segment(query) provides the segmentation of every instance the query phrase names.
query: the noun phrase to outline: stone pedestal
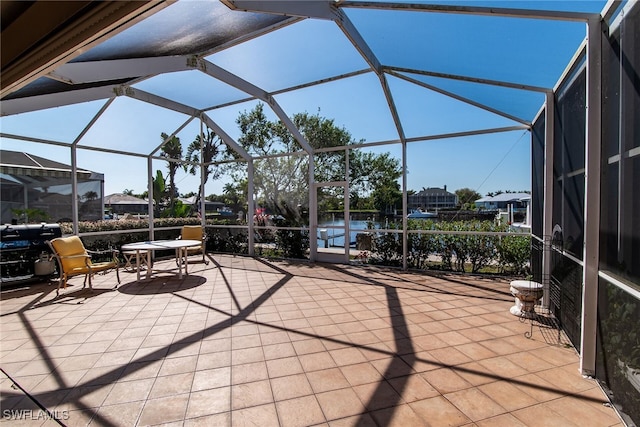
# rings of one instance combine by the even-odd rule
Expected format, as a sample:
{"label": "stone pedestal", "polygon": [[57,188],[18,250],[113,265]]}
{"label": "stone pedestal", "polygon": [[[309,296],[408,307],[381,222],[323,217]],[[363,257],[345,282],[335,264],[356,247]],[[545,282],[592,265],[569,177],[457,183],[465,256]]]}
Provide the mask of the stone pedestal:
{"label": "stone pedestal", "polygon": [[535,316],[535,305],[543,297],[543,285],[537,282],[526,280],[516,280],[511,282],[510,290],[515,299],[515,305],[510,308],[510,313],[516,316],[530,318]]}

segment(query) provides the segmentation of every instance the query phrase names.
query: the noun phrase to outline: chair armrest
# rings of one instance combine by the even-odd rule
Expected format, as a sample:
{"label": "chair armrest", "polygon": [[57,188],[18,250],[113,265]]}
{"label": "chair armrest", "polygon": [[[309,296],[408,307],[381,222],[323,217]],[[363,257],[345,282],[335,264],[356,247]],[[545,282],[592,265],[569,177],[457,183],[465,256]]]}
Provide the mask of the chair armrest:
{"label": "chair armrest", "polygon": [[75,255],[56,255],[61,259],[65,259],[82,258],[90,258],[90,256],[86,254],[79,254]]}
{"label": "chair armrest", "polygon": [[102,250],[100,251],[92,250],[86,250],[87,253],[91,255],[93,254],[98,255],[111,254],[109,253],[114,254],[118,253],[118,250],[116,249],[110,249],[106,250]]}
{"label": "chair armrest", "polygon": [[95,250],[87,250],[88,256],[90,259],[94,255],[111,255],[111,257],[114,261],[118,261],[118,256],[119,252],[118,249],[113,248],[109,248],[111,249],[97,251]]}

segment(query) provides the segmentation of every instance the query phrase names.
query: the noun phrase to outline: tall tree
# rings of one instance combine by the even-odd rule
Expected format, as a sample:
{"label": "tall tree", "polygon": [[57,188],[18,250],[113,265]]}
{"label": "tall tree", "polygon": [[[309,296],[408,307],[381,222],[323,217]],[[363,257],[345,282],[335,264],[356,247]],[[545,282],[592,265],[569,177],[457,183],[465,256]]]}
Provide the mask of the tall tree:
{"label": "tall tree", "polygon": [[[204,184],[210,179],[216,179],[221,175],[221,170],[210,163],[218,158],[221,153],[221,146],[224,144],[220,137],[207,128],[202,137],[198,134],[187,148],[185,159],[190,162],[197,163],[201,162],[205,164],[203,171],[204,179]],[[188,165],[188,173],[195,175],[200,172],[200,167],[195,164]],[[199,206],[201,195],[203,190],[201,181],[197,195],[195,205]]]}
{"label": "tall tree", "polygon": [[[301,149],[298,143],[282,122],[270,122],[264,112],[263,104],[259,104],[252,110],[241,114],[237,120],[241,133],[238,141],[251,155],[264,157],[255,161],[254,184],[257,192],[261,193],[270,207],[293,208],[300,206],[307,206],[309,190],[308,184],[309,158]],[[349,152],[349,176],[352,200],[357,200],[356,191],[370,196],[377,187],[380,194],[390,194],[386,189],[402,175],[398,161],[387,154],[379,155],[355,149]],[[355,146],[359,144],[344,127],[337,126],[332,119],[323,118],[318,114],[296,113],[291,120],[313,148],[318,149],[345,146]],[[329,151],[314,154],[314,177],[317,182],[343,181],[348,178],[345,175],[345,150]],[[234,171],[237,180],[246,178],[244,164]],[[395,203],[386,195],[384,199],[391,205]],[[344,195],[335,193],[331,196],[340,197]]]}
{"label": "tall tree", "polygon": [[156,170],[156,176],[152,182],[154,206],[156,213],[159,213],[164,199],[166,195],[166,186],[164,177],[161,170]]}
{"label": "tall tree", "polygon": [[169,181],[168,190],[170,202],[170,206],[173,207],[175,199],[177,195],[177,191],[175,183],[175,177],[178,169],[185,167],[179,162],[182,160],[183,152],[181,143],[179,138],[174,135],[170,138],[166,133],[162,132],[161,137],[162,141],[166,141],[162,147],[160,156],[172,160],[168,160],[168,175]]}
{"label": "tall tree", "polygon": [[473,208],[475,201],[482,198],[481,194],[476,191],[469,188],[462,188],[455,191],[455,193],[458,198],[458,206],[463,209],[469,209]]}

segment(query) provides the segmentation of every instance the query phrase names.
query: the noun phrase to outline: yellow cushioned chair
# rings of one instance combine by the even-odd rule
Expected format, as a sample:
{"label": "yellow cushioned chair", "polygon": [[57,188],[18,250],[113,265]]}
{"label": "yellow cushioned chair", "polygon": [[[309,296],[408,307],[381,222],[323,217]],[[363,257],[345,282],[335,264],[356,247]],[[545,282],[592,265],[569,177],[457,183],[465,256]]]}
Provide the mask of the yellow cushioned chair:
{"label": "yellow cushioned chair", "polygon": [[[71,236],[69,237],[57,238],[47,242],[55,256],[60,270],[60,276],[58,286],[56,292],[58,296],[61,287],[66,288],[67,280],[71,277],[79,275],[85,275],[85,279],[82,287],[85,288],[88,278],[89,288],[93,290],[91,279],[93,275],[99,272],[104,272],[115,268],[118,284],[120,284],[119,271],[118,272],[119,262],[115,251],[87,251],[82,242],[78,236]],[[91,254],[103,254],[109,252],[112,256],[112,260],[105,262],[92,262]]]}
{"label": "yellow cushioned chair", "polygon": [[187,256],[197,254],[202,254],[202,261],[208,266],[208,261],[205,257],[205,250],[207,237],[203,230],[203,227],[199,226],[194,226],[186,225],[182,227],[181,235],[179,239],[186,240],[196,240],[202,242],[200,246],[196,246],[187,248]]}

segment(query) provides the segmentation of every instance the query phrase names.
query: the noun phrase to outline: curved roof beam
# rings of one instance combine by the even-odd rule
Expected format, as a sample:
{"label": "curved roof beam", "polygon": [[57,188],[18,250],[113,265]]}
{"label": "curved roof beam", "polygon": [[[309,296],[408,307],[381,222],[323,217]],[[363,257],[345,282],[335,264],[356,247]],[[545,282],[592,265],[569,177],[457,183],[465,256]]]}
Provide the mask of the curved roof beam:
{"label": "curved roof beam", "polygon": [[590,13],[559,11],[528,9],[487,7],[477,6],[463,6],[428,4],[386,2],[360,1],[353,1],[345,0],[336,5],[341,8],[364,8],[369,9],[392,10],[444,13],[463,14],[485,16],[492,16],[535,19],[567,21],[574,22],[586,22],[595,17],[601,17],[596,13]]}
{"label": "curved roof beam", "polygon": [[259,99],[268,104],[305,151],[311,155],[314,150],[306,139],[280,106],[272,95],[260,88],[234,74],[202,58],[192,58],[191,66],[233,87],[251,95]]}

